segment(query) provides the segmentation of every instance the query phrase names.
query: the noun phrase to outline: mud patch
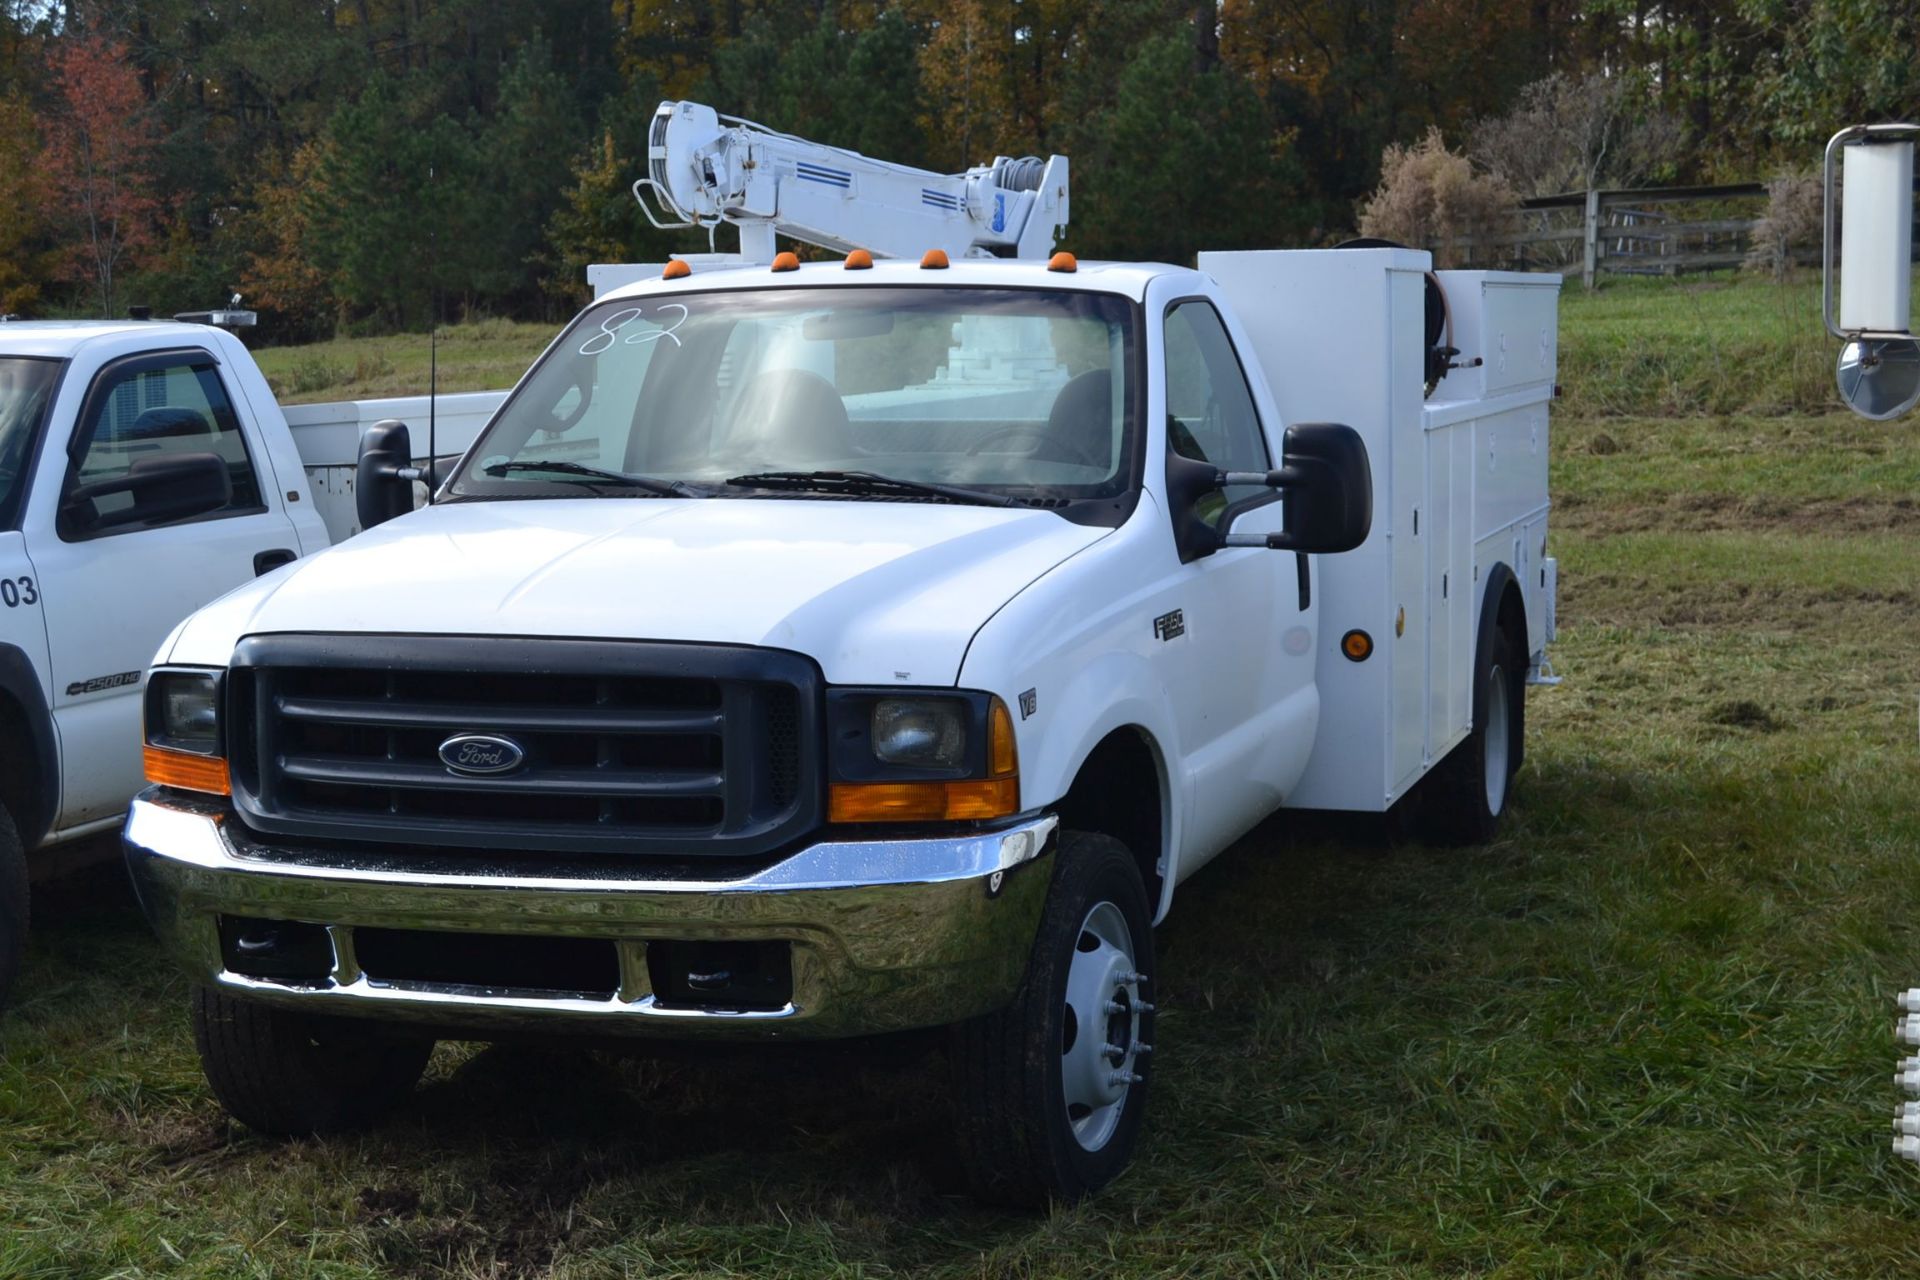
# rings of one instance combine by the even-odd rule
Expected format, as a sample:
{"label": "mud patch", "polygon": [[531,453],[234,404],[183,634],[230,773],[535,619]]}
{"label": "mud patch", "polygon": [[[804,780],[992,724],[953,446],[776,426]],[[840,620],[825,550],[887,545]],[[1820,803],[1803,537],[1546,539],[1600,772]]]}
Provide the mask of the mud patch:
{"label": "mud patch", "polygon": [[362,1210],[367,1216],[375,1218],[399,1218],[414,1215],[420,1209],[421,1195],[417,1189],[403,1185],[386,1187],[363,1187],[357,1194],[356,1199]]}
{"label": "mud patch", "polygon": [[1719,703],[1710,709],[1704,717],[1707,723],[1725,727],[1742,729],[1765,733],[1775,732],[1785,727],[1768,709],[1755,701],[1743,699]]}

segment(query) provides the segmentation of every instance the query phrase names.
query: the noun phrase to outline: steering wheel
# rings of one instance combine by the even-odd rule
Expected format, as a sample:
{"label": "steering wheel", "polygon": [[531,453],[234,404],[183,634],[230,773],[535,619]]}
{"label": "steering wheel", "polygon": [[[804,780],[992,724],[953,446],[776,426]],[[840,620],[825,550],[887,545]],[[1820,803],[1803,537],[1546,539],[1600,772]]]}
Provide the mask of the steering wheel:
{"label": "steering wheel", "polygon": [[1043,428],[1021,424],[1013,424],[993,430],[975,442],[967,451],[968,456],[976,456],[987,450],[988,446],[1002,439],[1019,436],[1031,437],[1039,442],[1039,446],[1022,455],[1029,458],[1042,458],[1073,463],[1101,470],[1105,462],[1096,459],[1077,447],[1052,435]]}

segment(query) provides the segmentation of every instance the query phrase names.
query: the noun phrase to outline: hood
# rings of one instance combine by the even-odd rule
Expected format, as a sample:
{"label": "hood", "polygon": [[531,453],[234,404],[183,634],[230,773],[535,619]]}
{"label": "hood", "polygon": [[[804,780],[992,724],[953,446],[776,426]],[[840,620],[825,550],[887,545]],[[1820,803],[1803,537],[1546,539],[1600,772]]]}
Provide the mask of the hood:
{"label": "hood", "polygon": [[1004,603],[1045,572],[1109,533],[1036,510],[823,499],[707,499],[600,498],[444,503],[404,516],[239,588],[188,619],[164,661],[224,666],[242,636],[280,632],[430,633],[664,640],[766,646],[811,655],[832,683],[952,684],[974,634]]}

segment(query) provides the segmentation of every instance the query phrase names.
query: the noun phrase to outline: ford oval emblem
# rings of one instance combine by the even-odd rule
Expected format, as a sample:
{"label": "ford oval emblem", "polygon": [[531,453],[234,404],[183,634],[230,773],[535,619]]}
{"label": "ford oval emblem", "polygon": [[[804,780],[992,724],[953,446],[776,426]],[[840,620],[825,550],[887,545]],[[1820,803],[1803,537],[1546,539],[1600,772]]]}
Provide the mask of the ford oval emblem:
{"label": "ford oval emblem", "polygon": [[439,745],[438,754],[444,765],[453,773],[469,775],[495,775],[513,771],[525,763],[525,749],[511,739],[500,735],[477,733],[461,733],[450,737]]}

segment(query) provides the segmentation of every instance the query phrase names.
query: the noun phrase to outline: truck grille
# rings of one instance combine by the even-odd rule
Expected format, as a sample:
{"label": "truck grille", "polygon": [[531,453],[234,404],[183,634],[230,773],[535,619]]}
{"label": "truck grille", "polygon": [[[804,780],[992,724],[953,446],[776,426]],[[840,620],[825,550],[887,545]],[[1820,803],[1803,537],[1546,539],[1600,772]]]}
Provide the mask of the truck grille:
{"label": "truck grille", "polygon": [[[248,638],[239,646],[229,680],[227,713],[235,802],[247,824],[260,831],[391,844],[538,851],[758,855],[800,835],[820,821],[819,674],[811,662],[792,653],[739,647],[490,637],[285,635]],[[465,772],[446,763],[442,746],[463,733],[509,741],[508,765],[493,773]]]}

